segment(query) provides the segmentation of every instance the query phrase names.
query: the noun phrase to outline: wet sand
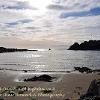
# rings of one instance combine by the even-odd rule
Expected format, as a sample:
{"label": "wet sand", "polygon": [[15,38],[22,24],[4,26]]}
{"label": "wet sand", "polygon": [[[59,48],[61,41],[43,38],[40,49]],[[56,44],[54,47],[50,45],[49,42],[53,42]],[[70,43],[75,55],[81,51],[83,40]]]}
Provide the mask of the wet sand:
{"label": "wet sand", "polygon": [[[86,92],[92,80],[96,79],[100,79],[100,75],[97,73],[93,73],[87,74],[83,73],[37,73],[39,74],[31,73],[20,72],[12,71],[6,71],[2,70],[1,72],[0,70],[0,87],[1,89],[0,94],[1,94],[0,98],[4,98],[4,100],[68,100],[66,99],[73,100],[78,100],[81,94],[87,93]],[[23,82],[24,79],[30,77],[41,75],[44,74],[46,74],[57,78],[51,82],[36,81],[32,82]]]}

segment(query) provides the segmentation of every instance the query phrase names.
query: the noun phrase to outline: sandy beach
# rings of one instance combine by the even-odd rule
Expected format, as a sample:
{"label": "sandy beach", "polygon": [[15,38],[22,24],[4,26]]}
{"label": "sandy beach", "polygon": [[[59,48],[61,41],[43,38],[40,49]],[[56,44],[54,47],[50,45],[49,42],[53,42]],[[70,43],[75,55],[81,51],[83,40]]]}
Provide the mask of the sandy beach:
{"label": "sandy beach", "polygon": [[96,79],[100,79],[100,75],[97,73],[93,73],[87,74],[83,73],[57,73],[59,74],[53,73],[45,73],[51,76],[56,77],[56,79],[51,82],[36,81],[32,82],[23,82],[22,80],[27,77],[32,77],[38,75],[45,74],[43,73],[36,74],[32,73],[19,72],[9,71],[0,71],[0,100],[78,100],[80,96],[80,95],[85,94],[92,80]]}

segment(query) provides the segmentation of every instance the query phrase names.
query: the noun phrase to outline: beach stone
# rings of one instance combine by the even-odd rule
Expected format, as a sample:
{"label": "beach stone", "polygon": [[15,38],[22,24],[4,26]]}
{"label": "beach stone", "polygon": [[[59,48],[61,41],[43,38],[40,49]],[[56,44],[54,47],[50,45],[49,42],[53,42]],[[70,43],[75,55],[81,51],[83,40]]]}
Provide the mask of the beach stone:
{"label": "beach stone", "polygon": [[79,100],[100,100],[100,79],[96,80],[93,80],[90,85],[88,89],[86,94],[81,96]]}

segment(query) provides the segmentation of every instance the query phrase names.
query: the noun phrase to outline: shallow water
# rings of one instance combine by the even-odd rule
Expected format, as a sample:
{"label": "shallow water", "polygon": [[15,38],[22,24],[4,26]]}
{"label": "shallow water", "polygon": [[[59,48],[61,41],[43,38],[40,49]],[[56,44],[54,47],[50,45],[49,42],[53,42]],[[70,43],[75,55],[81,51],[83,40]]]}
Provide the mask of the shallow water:
{"label": "shallow water", "polygon": [[54,71],[52,72],[56,71],[58,72],[60,71],[64,72],[65,71],[73,70],[74,67],[88,67],[94,69],[100,69],[100,51],[79,51],[63,50],[50,50],[52,51],[45,50],[41,50],[39,51],[35,51],[37,52],[32,51],[26,52],[22,52],[6,53],[0,53],[0,68],[2,69],[19,70],[26,70],[39,71],[37,72],[44,71]]}

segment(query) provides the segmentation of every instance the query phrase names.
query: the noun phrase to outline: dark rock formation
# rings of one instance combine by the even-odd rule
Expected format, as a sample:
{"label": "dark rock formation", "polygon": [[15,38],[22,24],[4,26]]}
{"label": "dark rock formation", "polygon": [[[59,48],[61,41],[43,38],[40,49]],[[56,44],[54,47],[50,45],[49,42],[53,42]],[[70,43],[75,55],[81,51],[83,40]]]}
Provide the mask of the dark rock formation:
{"label": "dark rock formation", "polygon": [[76,42],[71,46],[70,47],[68,50],[78,50],[80,45]]}
{"label": "dark rock formation", "polygon": [[78,72],[85,73],[83,72],[88,73],[96,73],[100,72],[100,69],[95,69],[93,70],[87,67],[74,67],[75,71],[80,71]]}
{"label": "dark rock formation", "polygon": [[76,42],[72,45],[70,46],[68,50],[100,50],[100,40],[91,40],[87,41],[82,42],[84,43],[79,44]]}
{"label": "dark rock formation", "polygon": [[79,100],[100,100],[100,79],[96,80],[93,80],[90,85],[86,94],[81,96]]}
{"label": "dark rock formation", "polygon": [[32,78],[24,79],[25,82],[32,81],[43,81],[48,82],[52,82],[52,79],[55,78],[48,75],[40,75],[39,77],[35,76]]}
{"label": "dark rock formation", "polygon": [[49,50],[51,50],[50,47]]}
{"label": "dark rock formation", "polygon": [[0,47],[0,53],[9,52],[17,52],[30,51],[36,51],[38,50],[33,50],[23,49],[11,48]]}
{"label": "dark rock formation", "polygon": [[94,71],[92,69],[85,67],[74,67],[74,69],[82,73],[86,72],[87,73],[92,73]]}

